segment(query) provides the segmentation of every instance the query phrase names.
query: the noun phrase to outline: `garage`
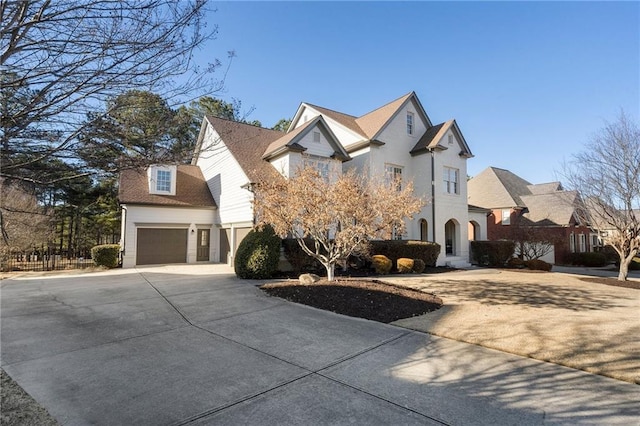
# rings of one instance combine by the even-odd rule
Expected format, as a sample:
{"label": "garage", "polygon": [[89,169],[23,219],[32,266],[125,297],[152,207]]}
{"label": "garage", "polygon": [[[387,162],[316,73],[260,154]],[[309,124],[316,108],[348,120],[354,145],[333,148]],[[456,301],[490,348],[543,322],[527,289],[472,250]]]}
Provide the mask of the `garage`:
{"label": "garage", "polygon": [[188,229],[170,229],[148,228],[138,228],[137,233],[136,265],[164,264],[169,263],[186,263],[187,259],[187,247]]}

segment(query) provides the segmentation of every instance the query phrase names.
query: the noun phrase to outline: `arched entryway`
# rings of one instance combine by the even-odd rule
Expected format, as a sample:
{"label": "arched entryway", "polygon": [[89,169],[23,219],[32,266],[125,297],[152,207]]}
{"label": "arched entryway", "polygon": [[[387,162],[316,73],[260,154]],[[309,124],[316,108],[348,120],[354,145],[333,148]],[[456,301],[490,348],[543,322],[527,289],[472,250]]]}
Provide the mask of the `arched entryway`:
{"label": "arched entryway", "polygon": [[457,245],[457,230],[458,226],[456,220],[451,219],[445,223],[445,254],[448,256],[455,256],[458,250]]}
{"label": "arched entryway", "polygon": [[475,241],[479,239],[480,237],[480,225],[475,221],[470,221],[468,227],[468,231],[469,241]]}
{"label": "arched entryway", "polygon": [[428,241],[428,222],[424,219],[420,219],[419,221],[420,235],[420,240],[423,241]]}

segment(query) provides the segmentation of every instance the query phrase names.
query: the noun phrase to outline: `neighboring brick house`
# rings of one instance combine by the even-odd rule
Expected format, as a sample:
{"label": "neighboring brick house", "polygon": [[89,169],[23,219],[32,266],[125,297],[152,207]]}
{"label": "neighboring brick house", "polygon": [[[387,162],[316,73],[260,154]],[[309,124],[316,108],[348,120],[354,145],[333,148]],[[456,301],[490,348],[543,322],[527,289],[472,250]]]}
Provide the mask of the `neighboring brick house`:
{"label": "neighboring brick house", "polygon": [[[137,183],[138,188],[154,189],[160,181],[167,188],[166,180],[173,183],[177,180],[177,192],[165,192],[153,209],[145,208],[145,218],[123,221],[124,267],[139,264],[140,244],[149,247],[148,239],[158,237],[149,233],[164,234],[170,242],[172,232],[159,229],[188,229],[185,255],[188,263],[201,259],[195,253],[204,249],[196,233],[208,228],[209,261],[232,263],[237,246],[254,224],[251,185],[263,179],[288,177],[304,164],[316,166],[322,173],[341,172],[353,167],[360,172],[378,175],[392,174],[414,182],[415,193],[430,202],[407,225],[406,233],[396,238],[437,241],[442,247],[438,265],[468,266],[469,251],[468,244],[470,226],[476,238],[486,236],[486,211],[467,205],[466,161],[472,154],[455,120],[433,125],[415,94],[411,92],[377,109],[358,117],[306,103],[301,103],[287,132],[281,132],[209,116],[204,118],[191,166],[201,171],[197,185],[208,188],[212,200],[207,206],[183,204],[180,216],[172,218],[163,212],[163,208],[176,208],[168,205],[171,197],[185,198],[180,181],[186,175],[166,173],[168,169],[157,166],[147,173],[147,184]],[[129,196],[130,174],[124,173],[121,178],[121,202],[129,217],[137,199]],[[200,216],[203,208],[209,212],[207,218]],[[160,231],[144,231],[145,227]]]}
{"label": "neighboring brick house", "polygon": [[565,263],[569,253],[593,251],[594,246],[597,242],[597,233],[587,224],[582,222],[577,212],[582,204],[579,193],[575,191],[565,191],[559,182],[532,184],[507,170],[494,167],[489,167],[468,181],[468,203],[491,210],[487,222],[487,240],[513,239],[516,226],[542,228],[555,240],[554,251],[542,258],[548,262],[560,264]]}

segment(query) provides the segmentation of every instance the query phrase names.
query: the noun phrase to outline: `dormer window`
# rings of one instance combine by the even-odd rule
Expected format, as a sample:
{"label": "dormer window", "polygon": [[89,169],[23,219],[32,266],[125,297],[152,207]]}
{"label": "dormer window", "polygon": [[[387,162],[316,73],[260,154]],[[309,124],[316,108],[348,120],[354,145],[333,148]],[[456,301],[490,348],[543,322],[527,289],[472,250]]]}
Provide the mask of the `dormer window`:
{"label": "dormer window", "polygon": [[159,192],[170,192],[171,188],[171,171],[159,170],[157,171],[156,190]]}
{"label": "dormer window", "polygon": [[414,134],[414,114],[411,112],[407,112],[407,134],[412,135]]}
{"label": "dormer window", "polygon": [[316,143],[320,143],[321,141],[320,132],[316,131],[314,131],[313,134],[313,142]]}
{"label": "dormer window", "polygon": [[449,145],[453,145],[454,142],[453,135],[449,134],[448,137],[448,143]]}
{"label": "dormer window", "polygon": [[149,190],[149,194],[170,195],[175,195],[176,191],[176,186],[177,166],[173,165],[155,165],[148,168]]}

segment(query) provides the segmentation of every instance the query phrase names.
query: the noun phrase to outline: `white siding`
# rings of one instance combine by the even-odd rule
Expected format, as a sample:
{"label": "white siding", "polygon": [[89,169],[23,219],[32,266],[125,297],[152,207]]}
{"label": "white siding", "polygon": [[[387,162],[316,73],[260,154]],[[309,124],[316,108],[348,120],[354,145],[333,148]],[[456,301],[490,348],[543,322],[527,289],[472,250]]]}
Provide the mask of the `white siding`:
{"label": "white siding", "polygon": [[175,208],[163,206],[148,206],[126,205],[123,208],[123,230],[121,243],[123,251],[123,267],[128,268],[136,265],[137,229],[141,227],[148,228],[172,228],[189,229],[188,238],[187,263],[195,263],[197,255],[197,229],[211,229],[210,261],[215,262],[219,261],[218,246],[218,236],[214,226],[215,209]]}
{"label": "white siding", "polygon": [[249,180],[239,165],[217,133],[211,126],[207,126],[205,133],[201,151],[196,164],[200,167],[214,199],[219,208],[218,213],[220,223],[250,222],[253,220],[252,193],[242,186],[248,184]]}

